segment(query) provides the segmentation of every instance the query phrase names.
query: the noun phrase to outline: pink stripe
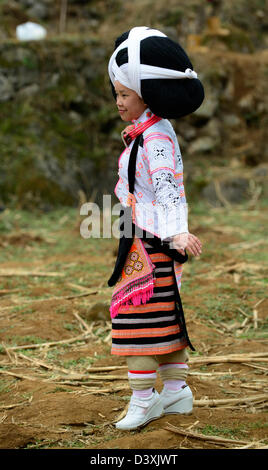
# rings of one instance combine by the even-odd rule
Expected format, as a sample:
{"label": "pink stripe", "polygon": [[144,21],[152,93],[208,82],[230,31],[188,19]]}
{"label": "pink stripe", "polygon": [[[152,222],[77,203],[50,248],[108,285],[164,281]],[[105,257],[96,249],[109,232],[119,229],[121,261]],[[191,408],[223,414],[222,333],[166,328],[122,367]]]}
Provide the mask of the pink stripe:
{"label": "pink stripe", "polygon": [[172,172],[173,174],[175,171],[175,170],[169,167],[158,167],[158,168],[152,171],[150,171],[150,173],[151,175],[156,172],[162,170],[168,170]]}
{"label": "pink stripe", "polygon": [[145,143],[149,141],[149,140],[156,139],[168,140],[172,142],[172,139],[166,134],[164,134],[160,132],[155,132],[147,135],[144,140]]}
{"label": "pink stripe", "polygon": [[117,189],[119,184],[122,184],[121,177],[119,177],[118,182],[117,182],[115,187],[114,190],[115,195],[117,196]]}
{"label": "pink stripe", "polygon": [[145,147],[148,143],[148,142],[156,140],[162,140],[160,141],[166,140],[170,142],[172,142],[171,139],[167,138],[168,137],[164,137],[160,135],[158,136],[153,136],[149,138],[146,138]]}
{"label": "pink stripe", "polygon": [[184,363],[167,363],[165,364],[161,364],[159,365],[159,369],[164,370],[172,368],[188,368],[188,365]]}

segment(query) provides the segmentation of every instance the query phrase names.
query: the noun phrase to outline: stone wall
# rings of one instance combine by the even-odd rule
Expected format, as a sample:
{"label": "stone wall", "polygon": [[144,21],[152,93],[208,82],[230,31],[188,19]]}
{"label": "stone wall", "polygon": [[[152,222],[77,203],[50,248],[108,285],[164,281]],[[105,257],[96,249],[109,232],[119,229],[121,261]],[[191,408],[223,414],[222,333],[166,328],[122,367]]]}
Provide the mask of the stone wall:
{"label": "stone wall", "polygon": [[[103,31],[106,2],[89,2],[92,7],[86,19],[92,23],[92,34],[54,36],[50,34],[45,41],[22,43],[13,38],[3,38],[0,44],[0,156],[1,163],[0,182],[0,201],[22,207],[39,206],[47,208],[60,204],[77,205],[82,192],[85,198],[101,200],[102,194],[112,193],[117,177],[117,159],[123,148],[120,133],[124,126],[117,113],[107,75],[107,65],[112,46],[105,35],[96,35],[97,25]],[[218,38],[204,35],[206,39],[196,48],[188,51],[195,68],[204,84],[206,95],[204,103],[196,113],[179,121],[173,122],[182,150],[185,169],[186,186],[190,198],[201,197],[208,198],[212,203],[239,202],[253,195],[261,185],[261,194],[265,194],[268,156],[265,135],[267,124],[267,99],[266,86],[268,67],[268,53],[260,48],[253,51],[239,52],[233,50]],[[24,0],[24,10],[28,16],[32,7],[41,21],[43,12],[36,13],[37,3],[44,5],[43,16],[52,21],[51,1],[35,2]],[[154,11],[155,17],[160,19],[171,34],[177,35],[170,16],[164,19],[158,11]],[[112,11],[120,20],[122,11],[115,8],[121,2],[114,2]],[[175,13],[175,3],[171,2],[171,12]],[[23,2],[10,2],[9,7],[17,5]],[[84,3],[72,1],[73,7]],[[102,7],[96,10],[97,3]]]}

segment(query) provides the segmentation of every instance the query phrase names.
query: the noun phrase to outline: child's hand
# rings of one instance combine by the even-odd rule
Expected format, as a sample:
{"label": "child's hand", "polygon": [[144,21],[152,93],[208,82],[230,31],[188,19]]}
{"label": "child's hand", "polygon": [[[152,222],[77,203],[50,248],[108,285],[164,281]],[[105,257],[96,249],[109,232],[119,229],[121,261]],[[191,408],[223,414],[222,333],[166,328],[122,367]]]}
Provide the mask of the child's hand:
{"label": "child's hand", "polygon": [[174,236],[172,242],[172,248],[174,248],[180,253],[184,255],[185,255],[185,249],[186,249],[194,256],[199,256],[202,252],[202,244],[200,240],[194,235],[190,233],[183,233]]}

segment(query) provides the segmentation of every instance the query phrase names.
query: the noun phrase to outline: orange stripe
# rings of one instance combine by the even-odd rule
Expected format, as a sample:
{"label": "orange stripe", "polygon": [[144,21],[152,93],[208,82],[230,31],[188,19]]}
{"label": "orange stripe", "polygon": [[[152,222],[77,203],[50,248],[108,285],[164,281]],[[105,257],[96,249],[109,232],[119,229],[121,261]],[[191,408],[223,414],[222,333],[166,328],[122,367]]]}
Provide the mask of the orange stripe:
{"label": "orange stripe", "polygon": [[152,262],[154,263],[155,262],[162,262],[171,261],[171,258],[168,256],[164,254],[160,253],[157,253],[153,254],[149,254],[150,257]]}
{"label": "orange stripe", "polygon": [[168,276],[166,277],[160,278],[156,278],[155,281],[155,287],[169,286],[174,285],[174,277],[172,276]]}
{"label": "orange stripe", "polygon": [[173,326],[162,328],[153,328],[136,329],[132,330],[128,329],[124,330],[113,330],[112,334],[112,338],[128,338],[131,340],[132,338],[145,337],[160,337],[162,338],[169,335],[178,333],[181,331],[178,325],[173,325]]}
{"label": "orange stripe", "polygon": [[180,347],[172,346],[174,345],[168,346],[158,346],[146,349],[142,349],[142,348],[136,350],[131,348],[121,349],[117,349],[114,345],[112,348],[111,353],[117,355],[124,355],[122,356],[131,355],[138,356],[142,354],[143,355],[167,354],[175,351],[183,349],[187,346],[187,342],[185,340],[180,342]]}
{"label": "orange stripe", "polygon": [[160,302],[144,304],[136,306],[131,305],[123,306],[119,307],[118,313],[122,314],[137,313],[148,313],[156,311],[170,311],[174,310],[175,306],[175,301],[171,301],[171,302],[162,303]]}

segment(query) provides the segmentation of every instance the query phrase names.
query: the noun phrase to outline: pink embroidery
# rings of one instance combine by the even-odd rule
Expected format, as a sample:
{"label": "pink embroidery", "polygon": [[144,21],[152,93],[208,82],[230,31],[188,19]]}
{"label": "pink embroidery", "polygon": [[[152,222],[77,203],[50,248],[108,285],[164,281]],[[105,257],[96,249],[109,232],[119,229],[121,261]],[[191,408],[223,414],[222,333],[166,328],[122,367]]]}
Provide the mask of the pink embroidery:
{"label": "pink embroidery", "polygon": [[136,171],[136,176],[139,177],[141,176],[141,173],[138,171]]}
{"label": "pink embroidery", "polygon": [[150,178],[152,177],[148,178],[148,180],[147,180],[149,184],[152,184],[152,178]]}
{"label": "pink embroidery", "polygon": [[168,167],[158,167],[158,168],[150,172],[152,173],[149,174],[153,175],[152,174],[161,170],[168,170],[172,172],[173,174],[174,172],[174,170],[172,168]]}
{"label": "pink embroidery", "polygon": [[121,168],[123,167],[123,165],[121,161],[122,158],[125,153],[127,155],[130,151],[127,147],[121,154],[119,157],[118,162],[118,167]]}
{"label": "pink embroidery", "polygon": [[142,198],[143,197],[143,193],[142,192],[138,192],[137,194],[139,198]]}
{"label": "pink embroidery", "polygon": [[[139,224],[137,220],[135,222],[138,227],[144,230],[146,230],[146,227],[141,224]],[[158,237],[159,237],[159,234],[156,233],[150,230],[150,233]]]}

